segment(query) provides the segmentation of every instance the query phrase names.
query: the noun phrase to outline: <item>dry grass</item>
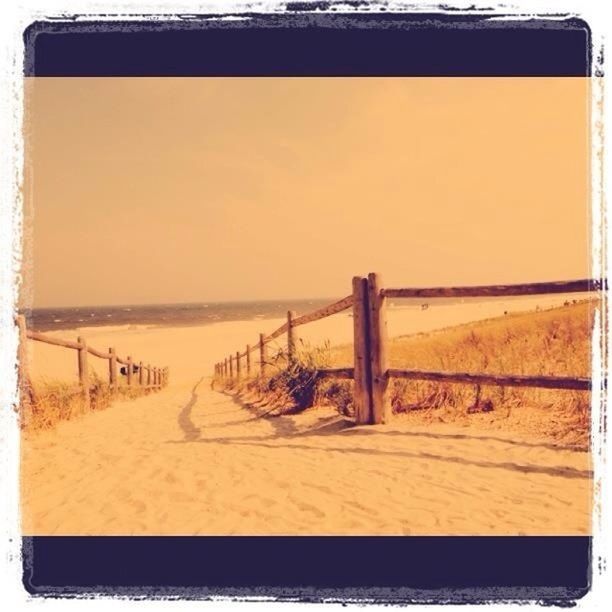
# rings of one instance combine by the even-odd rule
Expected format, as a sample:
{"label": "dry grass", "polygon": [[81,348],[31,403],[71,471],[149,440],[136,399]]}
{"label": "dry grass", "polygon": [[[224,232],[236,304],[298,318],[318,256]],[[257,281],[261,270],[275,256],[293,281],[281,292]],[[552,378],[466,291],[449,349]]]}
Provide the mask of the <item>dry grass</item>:
{"label": "dry grass", "polygon": [[[539,312],[519,313],[433,332],[394,338],[389,342],[389,366],[397,368],[500,374],[574,376],[587,377],[591,375],[591,341],[595,303],[584,302]],[[442,383],[427,381],[391,380],[389,390],[389,396],[395,413],[407,414],[416,421],[425,422],[433,420],[511,428],[557,440],[583,445],[588,442],[590,418],[590,394],[586,392]],[[334,348],[332,359],[334,363],[346,363],[352,353],[352,346]]]}
{"label": "dry grass", "polygon": [[317,371],[331,366],[331,350],[329,344],[314,348],[301,340],[297,344],[293,360],[289,362],[286,350],[281,348],[269,354],[264,377],[260,375],[259,363],[254,364],[250,377],[242,370],[240,380],[218,377],[214,377],[214,388],[250,396],[250,400],[257,398],[271,408],[270,413],[282,414],[301,411],[317,403],[320,397]]}
{"label": "dry grass", "polygon": [[82,392],[76,383],[68,383],[61,381],[39,381],[34,383],[26,401],[22,402],[20,417],[20,424],[22,429],[29,432],[52,429],[60,421],[72,419],[88,412],[106,409],[116,399],[131,399],[144,395],[147,391],[137,386],[119,385],[117,393],[112,395],[108,384],[93,373],[90,379],[90,407],[86,406]]}
{"label": "dry grass", "polygon": [[[500,374],[573,376],[588,377],[591,373],[591,344],[595,301],[573,304],[540,312],[518,313],[432,332],[394,338],[389,343],[389,366],[397,368]],[[590,431],[590,396],[589,392],[471,385],[423,381],[391,380],[389,388],[389,396],[395,414],[418,423],[439,421],[469,426],[517,431],[527,435],[584,447],[588,446]],[[295,363],[287,370],[286,355],[280,350],[270,361],[265,379],[252,378],[239,383],[217,380],[216,387],[258,394],[280,410],[283,405],[293,409],[302,409],[314,404],[334,405],[345,415],[353,414],[351,381],[317,378],[315,369],[352,364],[352,345],[331,348],[327,345],[315,349],[302,345]],[[260,369],[255,365],[254,374]]]}

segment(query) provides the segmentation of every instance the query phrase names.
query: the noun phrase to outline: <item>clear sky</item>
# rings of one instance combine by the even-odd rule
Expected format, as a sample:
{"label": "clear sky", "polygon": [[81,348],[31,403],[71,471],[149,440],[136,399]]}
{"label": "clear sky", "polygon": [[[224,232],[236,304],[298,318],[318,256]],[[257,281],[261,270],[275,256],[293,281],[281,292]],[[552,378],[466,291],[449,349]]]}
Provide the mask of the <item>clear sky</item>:
{"label": "clear sky", "polygon": [[26,226],[24,299],[28,307],[343,296],[349,293],[352,275],[381,272],[386,286],[423,286],[563,280],[590,275],[588,79],[570,78],[47,78],[29,78],[26,87]]}

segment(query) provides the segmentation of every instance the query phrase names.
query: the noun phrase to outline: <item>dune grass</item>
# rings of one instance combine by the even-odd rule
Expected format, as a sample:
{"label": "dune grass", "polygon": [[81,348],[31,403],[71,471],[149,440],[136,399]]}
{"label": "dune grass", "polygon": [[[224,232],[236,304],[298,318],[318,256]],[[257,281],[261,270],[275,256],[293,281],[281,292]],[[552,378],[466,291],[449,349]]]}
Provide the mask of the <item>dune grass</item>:
{"label": "dune grass", "polygon": [[318,392],[320,383],[317,374],[318,370],[331,367],[331,349],[328,343],[315,348],[299,340],[291,362],[288,358],[287,351],[281,347],[274,351],[269,350],[268,360],[265,365],[265,374],[261,377],[258,362],[254,367],[251,377],[242,372],[240,380],[214,376],[213,383],[215,388],[235,392],[256,394],[264,398],[269,406],[274,407],[279,414],[303,410],[317,403],[320,395]]}
{"label": "dune grass", "polygon": [[125,384],[120,384],[116,393],[112,393],[107,382],[102,379],[93,371],[90,375],[90,404],[88,408],[81,391],[76,382],[70,383],[63,381],[47,380],[35,381],[31,386],[21,406],[20,417],[20,425],[23,430],[30,432],[53,429],[60,421],[72,419],[88,412],[107,409],[115,399],[131,399],[144,395],[148,391],[136,385],[129,387]]}
{"label": "dune grass", "polygon": [[[591,344],[595,301],[586,301],[538,312],[518,313],[431,332],[393,338],[389,343],[389,364],[397,368],[501,374],[573,376],[588,377],[591,373]],[[426,381],[391,380],[389,384],[389,400],[395,413],[422,423],[436,421],[502,427],[583,446],[588,443],[590,432],[590,392],[486,386]],[[280,410],[283,403],[293,411],[317,404],[333,405],[343,414],[352,416],[352,381],[317,378],[317,368],[352,365],[352,345],[331,348],[328,344],[321,347],[300,346],[293,364],[287,368],[286,354],[280,351],[271,358],[264,378],[243,379],[240,383],[217,380],[215,385],[236,390],[247,390],[272,397]]]}

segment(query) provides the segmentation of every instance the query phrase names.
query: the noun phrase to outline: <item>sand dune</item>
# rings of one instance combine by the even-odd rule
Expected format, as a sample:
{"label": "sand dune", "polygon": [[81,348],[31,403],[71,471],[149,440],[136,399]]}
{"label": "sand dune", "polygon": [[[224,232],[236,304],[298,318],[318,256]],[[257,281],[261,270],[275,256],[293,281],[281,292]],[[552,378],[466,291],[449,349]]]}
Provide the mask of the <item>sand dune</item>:
{"label": "sand dune", "polygon": [[[58,424],[57,429],[22,436],[22,517],[24,534],[188,534],[585,534],[591,531],[592,476],[589,455],[508,434],[440,424],[417,426],[400,417],[387,426],[354,427],[329,408],[313,408],[299,415],[263,418],[231,397],[210,389],[209,375],[215,360],[249,340],[255,341],[258,332],[274,329],[278,321],[221,323],[197,328],[94,328],[82,331],[93,347],[116,346],[121,353],[171,367],[170,385],[161,392],[131,401],[116,401],[110,408]],[[77,376],[75,352],[38,344],[31,346],[30,361],[35,376],[49,378]],[[337,343],[350,341],[353,323],[345,313],[304,328],[316,342],[326,337]],[[391,326],[414,326],[414,311],[390,312]],[[431,320],[438,326],[458,322],[433,313]],[[78,332],[53,332],[62,338]],[[488,309],[480,318],[496,314]]]}
{"label": "sand dune", "polygon": [[[45,333],[55,337],[75,340],[80,335],[86,338],[90,346],[103,350],[113,346],[121,357],[131,355],[134,360],[170,368],[171,379],[174,383],[187,384],[198,377],[211,374],[216,361],[238,350],[243,351],[247,343],[256,344],[260,332],[268,334],[284,323],[284,318],[248,321],[231,321],[191,327],[112,326],[86,327],[74,330],[61,330]],[[530,310],[536,307],[546,308],[561,304],[568,296],[555,295],[530,297],[513,301],[495,300],[486,302],[445,305],[433,305],[427,310],[402,307],[400,300],[388,310],[389,336],[429,331],[469,322],[503,315],[504,311],[513,312]],[[34,379],[77,380],[77,352],[58,347],[30,341],[28,345],[29,368]],[[352,343],[353,323],[349,310],[295,329],[297,337],[314,346],[328,340],[333,345]],[[107,362],[90,356],[90,367],[102,377],[107,376]],[[281,336],[272,344],[272,348],[284,346],[285,336]]]}

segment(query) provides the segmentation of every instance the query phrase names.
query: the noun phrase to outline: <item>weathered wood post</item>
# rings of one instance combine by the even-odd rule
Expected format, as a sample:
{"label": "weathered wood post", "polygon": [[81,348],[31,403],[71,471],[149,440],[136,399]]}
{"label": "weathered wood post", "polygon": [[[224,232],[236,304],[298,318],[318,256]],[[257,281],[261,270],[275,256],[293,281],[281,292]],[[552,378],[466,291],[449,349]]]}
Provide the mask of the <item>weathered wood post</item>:
{"label": "weathered wood post", "polygon": [[231,354],[229,357],[229,376],[230,380],[233,379],[233,357]]}
{"label": "weathered wood post", "polygon": [[372,422],[376,424],[388,422],[391,412],[387,396],[388,379],[387,374],[388,367],[387,360],[387,336],[386,299],[381,294],[382,281],[379,274],[370,273],[368,277],[369,326],[370,359],[372,383]]}
{"label": "weathered wood post", "polygon": [[116,349],[113,347],[109,347],[109,383],[110,389],[112,393],[116,393],[118,388],[117,369],[117,360]]}
{"label": "weathered wood post", "polygon": [[249,344],[247,344],[246,347],[246,374],[248,379],[250,377],[251,369],[251,364],[250,351],[251,349]]}
{"label": "weathered wood post", "polygon": [[288,364],[294,363],[295,355],[295,341],[293,321],[296,313],[293,311],[287,311],[287,348]]}
{"label": "weathered wood post", "polygon": [[227,378],[228,374],[228,361],[226,357],[224,360],[224,377]]}
{"label": "weathered wood post", "polygon": [[138,382],[140,386],[143,386],[144,382],[144,378],[143,363],[141,360],[139,363],[138,369],[139,367],[139,373]]}
{"label": "weathered wood post", "polygon": [[131,356],[128,356],[126,360],[127,362],[126,368],[127,376],[127,385],[130,386],[132,385],[132,375],[133,373],[132,360]]}
{"label": "weathered wood post", "polygon": [[353,400],[356,424],[369,424],[373,422],[372,407],[372,391],[370,357],[368,304],[368,280],[361,277],[354,277],[352,282],[353,290],[353,314],[354,336],[354,377]]}
{"label": "weathered wood post", "polygon": [[159,385],[159,370],[156,366],[154,369],[154,388],[157,389],[158,389]]}
{"label": "weathered wood post", "polygon": [[260,376],[263,378],[265,374],[266,365],[267,357],[267,346],[265,343],[265,335],[262,333],[260,333],[259,338],[260,338],[259,342],[260,362]]}
{"label": "weathered wood post", "polygon": [[85,405],[88,410],[90,407],[90,399],[89,374],[87,353],[88,355],[86,339],[82,337],[78,337],[77,341],[79,345],[78,354],[78,360],[79,382],[83,390],[83,396]]}
{"label": "weathered wood post", "polygon": [[240,354],[238,350],[236,353],[236,380],[238,381],[240,380],[241,372]]}
{"label": "weathered wood post", "polygon": [[152,383],[152,375],[150,362],[147,366],[147,387],[150,387]]}

